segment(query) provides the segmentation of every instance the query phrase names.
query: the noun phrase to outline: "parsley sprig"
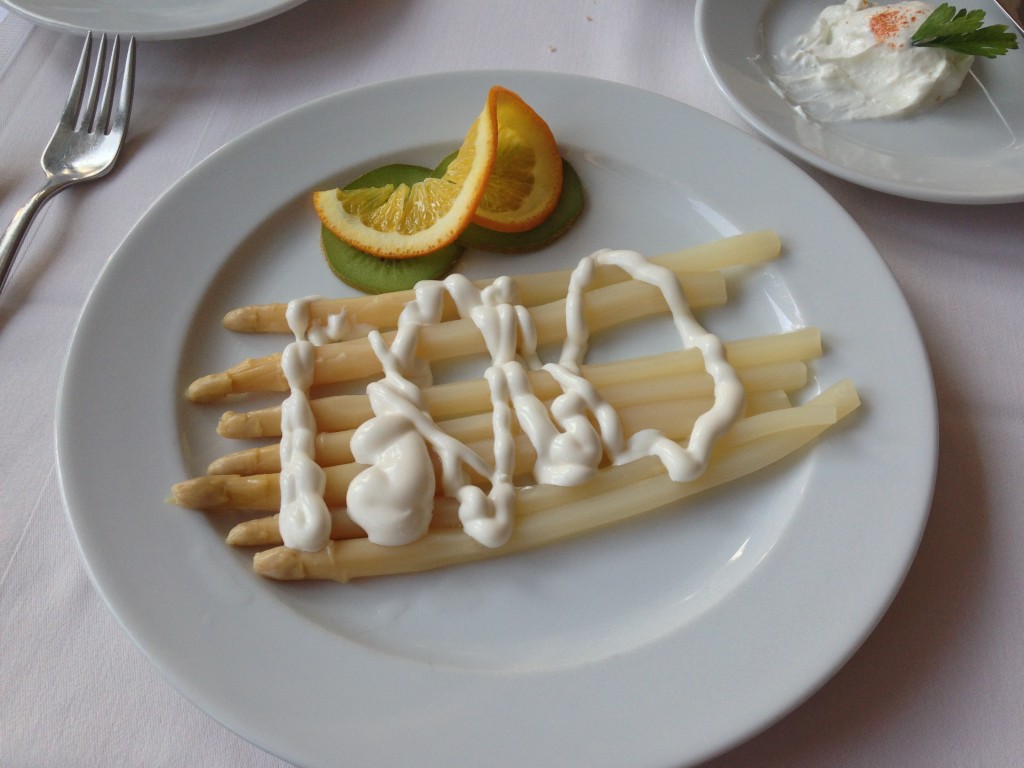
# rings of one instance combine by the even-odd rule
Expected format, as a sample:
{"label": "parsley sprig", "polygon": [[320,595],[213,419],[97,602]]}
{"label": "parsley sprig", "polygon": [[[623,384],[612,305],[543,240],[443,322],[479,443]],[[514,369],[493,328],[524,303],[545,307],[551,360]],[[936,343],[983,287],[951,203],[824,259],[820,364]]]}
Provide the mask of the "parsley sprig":
{"label": "parsley sprig", "polygon": [[1009,49],[1018,49],[1016,34],[1008,31],[1006,25],[998,24],[982,27],[985,15],[985,10],[974,10],[956,9],[946,3],[942,3],[928,17],[911,38],[912,45],[919,47],[944,47],[961,53],[992,58],[1006,54]]}

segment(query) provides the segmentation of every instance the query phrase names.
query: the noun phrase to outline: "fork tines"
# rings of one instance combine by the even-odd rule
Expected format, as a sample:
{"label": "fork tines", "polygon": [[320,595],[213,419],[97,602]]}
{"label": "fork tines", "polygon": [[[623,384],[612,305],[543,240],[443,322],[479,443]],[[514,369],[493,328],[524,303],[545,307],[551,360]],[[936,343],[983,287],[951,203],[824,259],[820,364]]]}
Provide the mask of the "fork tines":
{"label": "fork tines", "polygon": [[101,34],[89,84],[89,90],[84,111],[82,107],[93,44],[93,33],[89,32],[86,37],[68,100],[60,120],[68,130],[83,130],[108,134],[115,130],[123,131],[126,127],[131,108],[135,67],[135,39],[133,35],[129,40],[124,67],[124,75],[118,101],[118,109],[111,116],[120,60],[120,39],[118,35],[113,36],[108,67],[103,65],[107,55],[107,34]]}

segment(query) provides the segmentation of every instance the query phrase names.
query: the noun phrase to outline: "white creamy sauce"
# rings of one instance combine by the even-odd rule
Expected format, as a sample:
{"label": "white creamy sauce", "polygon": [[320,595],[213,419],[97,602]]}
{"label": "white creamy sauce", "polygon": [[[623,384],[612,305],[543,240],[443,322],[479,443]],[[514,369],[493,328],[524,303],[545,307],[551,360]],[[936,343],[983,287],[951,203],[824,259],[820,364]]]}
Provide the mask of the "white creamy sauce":
{"label": "white creamy sauce", "polygon": [[282,421],[279,525],[284,545],[306,551],[318,551],[330,537],[331,517],[323,498],[326,482],[324,473],[315,460],[316,422],[309,401],[309,392],[313,379],[316,345],[351,337],[366,331],[351,322],[344,312],[329,317],[323,326],[310,324],[309,305],[315,296],[291,301],[286,310],[288,325],[295,338],[282,353],[282,369],[289,386],[289,394],[282,405]]}
{"label": "white creamy sauce", "polygon": [[[355,431],[350,444],[355,461],[369,466],[351,481],[346,500],[348,513],[374,543],[398,547],[425,535],[433,514],[438,474],[443,495],[456,500],[464,532],[486,547],[501,547],[513,533],[516,500],[516,424],[537,452],[532,474],[534,482],[565,486],[578,485],[593,477],[606,457],[613,463],[625,463],[648,455],[657,457],[675,482],[691,481],[704,471],[714,442],[740,416],[745,398],[742,385],[726,359],[723,343],[694,320],[675,274],[631,251],[603,250],[583,259],[572,274],[566,298],[566,337],[558,363],[543,364],[537,353],[537,334],[530,312],[518,302],[514,280],[503,276],[481,290],[461,274],[417,284],[414,299],[403,308],[391,346],[374,330],[367,337],[382,366],[384,376],[366,388],[374,415]],[[685,446],[650,428],[626,438],[617,412],[580,372],[590,339],[584,311],[584,294],[598,265],[616,265],[634,278],[658,287],[664,297],[683,345],[699,349],[714,383],[714,405],[698,418]],[[429,378],[429,367],[416,354],[422,328],[440,321],[444,296],[451,295],[461,316],[472,319],[485,341],[491,362],[485,372],[492,402],[493,460],[489,461],[439,428],[424,406],[421,384]],[[330,538],[330,516],[323,501],[324,475],[313,459],[315,424],[308,400],[313,354],[305,300],[289,305],[289,321],[297,340],[287,347],[282,360],[291,391],[282,414],[282,502],[280,524],[286,546],[310,550],[322,548]],[[543,367],[563,389],[549,406],[537,397],[529,382],[528,370]],[[470,482],[469,469],[490,481],[488,492]],[[334,332],[348,332],[343,319],[335,322]]]}
{"label": "white creamy sauce", "polygon": [[808,32],[798,37],[775,61],[776,81],[788,97],[810,117],[825,122],[907,116],[935,106],[958,92],[975,58],[943,48],[911,46],[911,37],[935,8],[931,4],[913,1],[878,6],[865,0],[848,0],[823,10]]}

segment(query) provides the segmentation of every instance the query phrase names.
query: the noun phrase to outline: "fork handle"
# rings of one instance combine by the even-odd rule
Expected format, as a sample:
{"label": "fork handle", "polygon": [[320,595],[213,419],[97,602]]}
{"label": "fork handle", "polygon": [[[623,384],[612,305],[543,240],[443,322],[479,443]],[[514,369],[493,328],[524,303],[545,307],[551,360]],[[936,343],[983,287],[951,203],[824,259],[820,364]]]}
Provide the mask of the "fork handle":
{"label": "fork handle", "polygon": [[67,186],[69,182],[52,179],[36,192],[22,208],[18,210],[9,226],[0,240],[0,293],[2,293],[20,246],[36,213],[49,198]]}

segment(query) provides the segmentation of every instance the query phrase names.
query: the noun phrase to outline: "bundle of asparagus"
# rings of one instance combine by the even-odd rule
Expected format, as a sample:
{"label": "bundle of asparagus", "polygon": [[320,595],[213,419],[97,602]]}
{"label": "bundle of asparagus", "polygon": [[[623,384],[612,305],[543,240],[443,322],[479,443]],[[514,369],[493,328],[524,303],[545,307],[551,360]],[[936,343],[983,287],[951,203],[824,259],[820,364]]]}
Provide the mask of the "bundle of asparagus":
{"label": "bundle of asparagus", "polygon": [[[317,428],[313,454],[325,477],[323,499],[331,514],[331,541],[319,551],[307,552],[282,546],[277,511],[281,503],[281,450],[276,443],[230,453],[210,463],[207,474],[175,485],[172,498],[180,505],[208,511],[250,510],[255,516],[230,531],[227,544],[242,547],[271,547],[254,555],[255,572],[275,579],[348,579],[423,570],[521,551],[615,523],[760,469],[798,450],[859,405],[856,390],[843,381],[802,405],[792,405],[790,396],[808,383],[808,362],[822,353],[820,332],[810,329],[726,342],[726,354],[746,393],[745,413],[717,443],[704,475],[684,484],[670,480],[658,460],[650,457],[615,466],[603,466],[591,480],[573,487],[532,484],[518,490],[513,537],[499,548],[485,547],[463,533],[453,499],[437,496],[429,532],[413,543],[390,547],[372,543],[345,512],[348,485],[366,468],[354,461],[350,445],[354,431],[374,414],[367,394],[314,397],[309,401]],[[655,427],[672,440],[685,441],[697,420],[713,403],[714,385],[698,349],[690,349],[583,367],[580,372],[617,411],[625,434]],[[766,231],[736,236],[652,259],[675,272],[691,308],[719,306],[726,301],[724,269],[762,263],[778,256],[781,246],[775,233]],[[490,389],[482,378],[423,387],[422,404],[436,425],[489,462],[494,460]],[[659,290],[614,267],[600,267],[586,293],[584,311],[592,332],[667,311]],[[521,304],[529,309],[540,343],[557,342],[565,336],[566,291],[569,271],[514,277]],[[189,399],[204,404],[234,393],[288,390],[278,354],[197,379],[188,389]],[[381,364],[368,339],[361,337],[317,346],[312,387],[380,375]],[[310,321],[319,324],[343,309],[350,323],[379,327],[390,344],[401,310],[414,296],[405,292],[349,299],[313,301],[309,306]],[[480,332],[449,303],[440,322],[422,329],[416,354],[430,362],[485,351]],[[226,438],[281,438],[281,407],[226,413],[217,427]],[[245,307],[227,314],[224,325],[237,332],[286,333],[285,304]],[[538,398],[550,403],[562,390],[547,370],[530,370],[529,382]],[[528,477],[536,454],[530,441],[520,432],[514,442],[516,474]],[[485,486],[488,479],[470,471],[473,482]]]}

